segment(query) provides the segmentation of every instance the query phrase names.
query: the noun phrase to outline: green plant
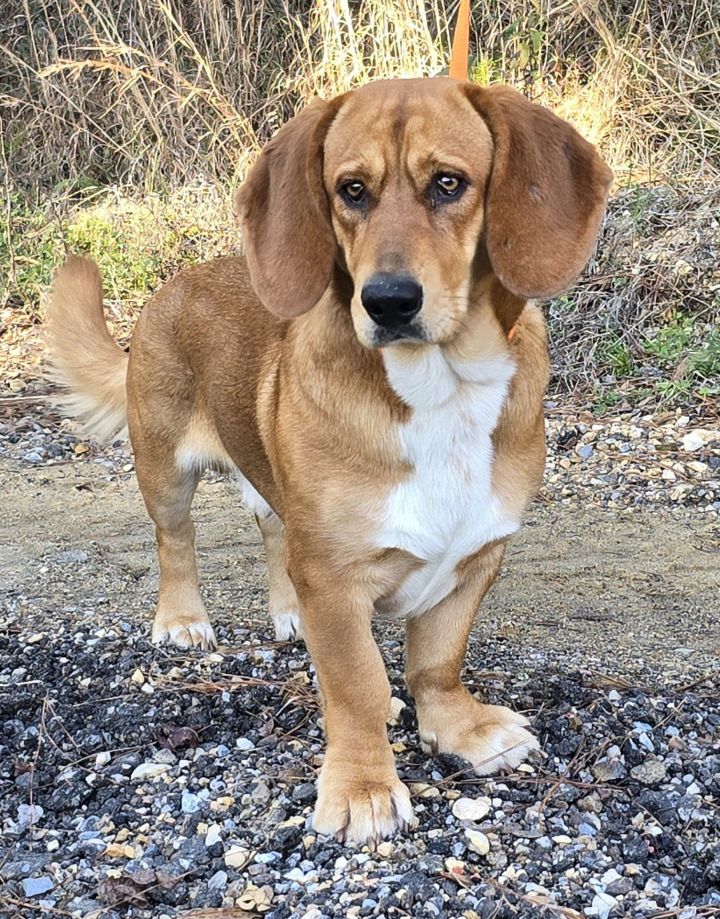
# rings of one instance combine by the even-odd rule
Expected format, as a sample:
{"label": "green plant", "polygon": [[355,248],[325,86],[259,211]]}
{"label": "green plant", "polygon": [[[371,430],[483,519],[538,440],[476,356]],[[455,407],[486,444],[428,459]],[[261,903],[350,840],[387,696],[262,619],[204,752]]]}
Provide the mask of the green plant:
{"label": "green plant", "polygon": [[592,410],[595,415],[602,415],[607,413],[615,406],[622,401],[622,395],[616,390],[598,385],[594,388],[591,402]]}
{"label": "green plant", "polygon": [[656,386],[661,402],[668,403],[672,403],[678,401],[686,401],[691,397],[692,391],[692,381],[688,379],[678,379],[676,380],[661,380],[657,382]]}
{"label": "green plant", "polygon": [[679,313],[670,323],[658,329],[653,336],[645,339],[643,343],[643,348],[646,354],[655,358],[662,367],[675,367],[685,355],[693,339],[694,331],[693,320],[688,316]]}
{"label": "green plant", "polygon": [[599,350],[598,359],[602,362],[608,364],[615,378],[620,379],[626,377],[631,376],[635,369],[633,357],[632,353],[629,347],[621,338],[616,335],[610,335],[604,343],[600,346]]}
{"label": "green plant", "polygon": [[691,352],[688,358],[686,372],[700,382],[699,390],[703,396],[709,396],[720,395],[720,325],[716,324],[710,330],[703,343],[698,349]]}

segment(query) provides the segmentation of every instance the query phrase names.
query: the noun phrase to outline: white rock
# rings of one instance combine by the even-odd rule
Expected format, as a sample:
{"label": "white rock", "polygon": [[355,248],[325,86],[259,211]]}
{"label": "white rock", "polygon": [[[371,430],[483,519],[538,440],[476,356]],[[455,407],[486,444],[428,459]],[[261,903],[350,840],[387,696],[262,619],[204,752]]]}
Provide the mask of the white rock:
{"label": "white rock", "polygon": [[298,883],[304,883],[305,879],[305,873],[299,867],[295,867],[288,872],[284,874],[284,877],[290,881],[294,881]]}
{"label": "white rock", "polygon": [[44,810],[40,805],[36,804],[30,805],[26,804],[22,804],[18,806],[17,817],[17,824],[19,828],[24,830],[31,825],[35,825],[40,821],[44,814]]}
{"label": "white rock", "polygon": [[97,754],[95,761],[96,768],[99,768],[109,764],[112,757],[110,751],[104,751]]}
{"label": "white rock", "polygon": [[226,886],[228,878],[227,874],[224,870],[219,870],[208,880],[208,888],[212,890],[221,890]]}
{"label": "white rock", "polygon": [[248,911],[266,912],[270,909],[274,893],[269,884],[259,888],[253,884],[248,884],[244,891],[238,900],[237,904],[241,910]]}
{"label": "white rock", "polygon": [[681,439],[683,450],[687,452],[694,452],[702,449],[706,443],[710,441],[714,436],[712,432],[701,429],[697,429],[692,431],[687,432]]}
{"label": "white rock", "polygon": [[250,850],[240,846],[235,845],[230,847],[226,852],[224,858],[226,866],[241,869],[250,861],[251,855]]}
{"label": "white rock", "polygon": [[466,829],[465,834],[470,849],[480,855],[487,855],[490,850],[490,843],[488,837],[483,833],[479,831],[471,829]]}
{"label": "white rock", "polygon": [[621,875],[614,868],[610,868],[602,875],[601,879],[601,883],[606,886],[620,879]]}
{"label": "white rock", "polygon": [[602,892],[598,892],[594,897],[591,906],[586,911],[586,915],[596,916],[600,919],[607,919],[611,910],[617,906],[617,901],[614,897]]}
{"label": "white rock", "polygon": [[168,764],[151,762],[146,762],[138,765],[133,771],[130,777],[130,781],[140,781],[157,778],[169,770]]}
{"label": "white rock", "polygon": [[389,723],[393,725],[397,724],[401,713],[406,706],[406,703],[398,697],[392,696],[390,702],[390,714]]}
{"label": "white rock", "polygon": [[141,669],[137,667],[131,676],[131,681],[136,684],[142,686],[145,682],[145,677]]}
{"label": "white rock", "polygon": [[185,790],[183,790],[181,804],[182,812],[186,814],[191,814],[200,810],[203,805],[202,799],[196,795]]}
{"label": "white rock", "polygon": [[211,824],[208,829],[205,839],[205,843],[207,847],[211,847],[217,843],[222,841],[221,828],[216,824]]}
{"label": "white rock", "polygon": [[452,807],[452,812],[455,817],[460,820],[466,820],[477,821],[482,819],[489,813],[491,806],[491,802],[489,798],[472,798],[462,797],[455,801]]}

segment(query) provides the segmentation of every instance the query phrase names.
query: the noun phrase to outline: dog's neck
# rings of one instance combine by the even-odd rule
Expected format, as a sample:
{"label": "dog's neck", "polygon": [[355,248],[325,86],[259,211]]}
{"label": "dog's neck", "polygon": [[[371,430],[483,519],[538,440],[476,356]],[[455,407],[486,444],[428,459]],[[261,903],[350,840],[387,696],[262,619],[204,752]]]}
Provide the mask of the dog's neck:
{"label": "dog's neck", "polygon": [[335,401],[342,402],[342,394],[328,396],[337,386],[337,369],[342,366],[343,376],[353,389],[353,398],[369,406],[383,403],[397,421],[408,420],[408,412],[423,405],[438,404],[452,397],[454,389],[474,384],[480,386],[507,381],[512,377],[514,366],[507,332],[515,326],[525,302],[504,289],[493,275],[487,275],[474,282],[469,299],[471,305],[465,322],[450,341],[439,344],[399,343],[380,349],[369,349],[359,342],[352,321],[350,306],[352,287],[342,276],[334,282],[314,309],[294,323],[292,334],[302,366],[303,386],[311,397],[326,406]]}

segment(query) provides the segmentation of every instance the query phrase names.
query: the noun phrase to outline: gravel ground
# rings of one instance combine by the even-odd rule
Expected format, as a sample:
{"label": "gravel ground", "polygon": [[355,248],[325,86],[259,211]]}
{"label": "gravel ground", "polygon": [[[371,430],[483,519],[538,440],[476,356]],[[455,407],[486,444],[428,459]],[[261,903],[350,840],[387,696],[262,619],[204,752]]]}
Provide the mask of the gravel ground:
{"label": "gravel ground", "polygon": [[390,916],[445,917],[695,917],[720,915],[720,669],[717,598],[720,594],[720,439],[716,418],[635,411],[602,423],[585,412],[549,405],[548,436],[551,449],[545,486],[487,603],[469,652],[466,679],[483,697],[529,713],[541,742],[542,756],[508,776],[478,779],[455,757],[428,758],[419,748],[413,707],[402,686],[402,633],[395,624],[378,622],[377,635],[392,679],[396,718],[390,729],[401,777],[411,786],[419,826],[373,851],[353,851],[311,833],[314,783],[323,748],[312,669],[303,645],[271,642],[260,543],[226,480],[207,477],[196,502],[203,582],[221,646],[212,654],[153,647],[147,640],[156,578],[152,534],[138,495],[127,448],[96,449],[28,402],[15,401],[0,423],[0,471],[5,521],[0,544],[0,914],[9,916],[146,917],[203,916],[330,917]]}

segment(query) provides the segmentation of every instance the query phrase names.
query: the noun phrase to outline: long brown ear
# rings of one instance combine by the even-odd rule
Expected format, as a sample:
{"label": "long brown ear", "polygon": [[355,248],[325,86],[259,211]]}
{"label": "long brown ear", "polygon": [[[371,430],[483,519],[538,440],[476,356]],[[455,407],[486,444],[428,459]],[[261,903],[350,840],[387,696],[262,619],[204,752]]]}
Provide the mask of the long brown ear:
{"label": "long brown ear", "polygon": [[467,96],[486,123],[493,137],[495,147],[492,171],[486,196],[485,241],[493,270],[504,286],[513,293],[527,298],[552,296],[567,288],[581,272],[590,256],[605,209],[612,173],[591,144],[584,140],[571,126],[544,107],[531,103],[519,93],[507,86],[481,87],[464,84]]}
{"label": "long brown ear", "polygon": [[245,252],[254,288],[263,304],[272,312],[284,318],[291,318],[311,309],[323,294],[330,280],[336,249],[322,177],[322,150],[326,132],[339,107],[342,96],[331,101],[315,100],[287,123],[263,149],[243,185],[236,194],[235,206],[243,224]]}

